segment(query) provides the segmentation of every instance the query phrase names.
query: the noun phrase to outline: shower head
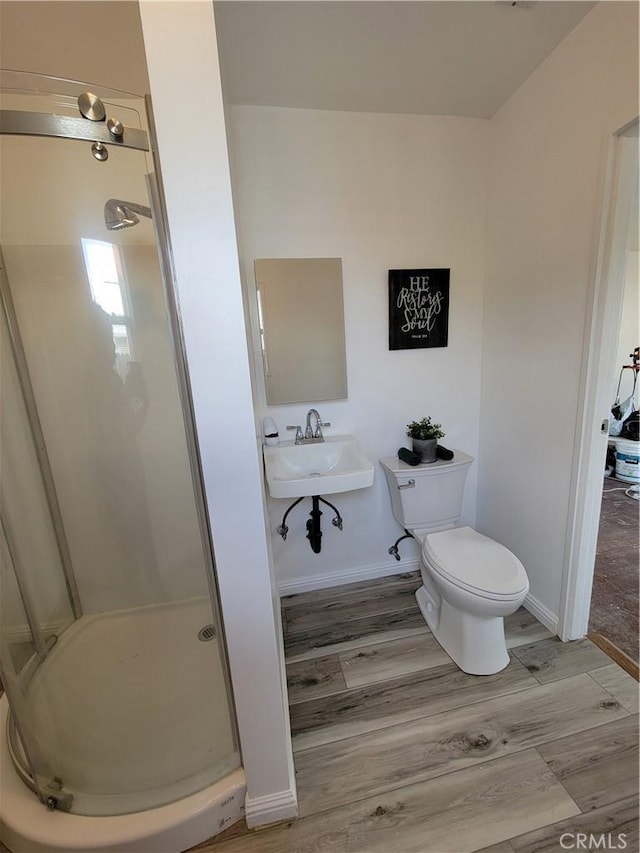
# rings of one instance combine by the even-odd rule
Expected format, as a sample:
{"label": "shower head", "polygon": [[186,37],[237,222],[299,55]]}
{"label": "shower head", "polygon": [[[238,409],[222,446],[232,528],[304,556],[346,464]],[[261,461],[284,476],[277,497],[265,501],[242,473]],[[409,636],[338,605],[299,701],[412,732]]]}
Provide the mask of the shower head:
{"label": "shower head", "polygon": [[104,217],[107,230],[119,230],[134,226],[140,221],[137,214],[152,219],[151,208],[142,205],[118,199],[110,199],[105,203],[104,210]]}

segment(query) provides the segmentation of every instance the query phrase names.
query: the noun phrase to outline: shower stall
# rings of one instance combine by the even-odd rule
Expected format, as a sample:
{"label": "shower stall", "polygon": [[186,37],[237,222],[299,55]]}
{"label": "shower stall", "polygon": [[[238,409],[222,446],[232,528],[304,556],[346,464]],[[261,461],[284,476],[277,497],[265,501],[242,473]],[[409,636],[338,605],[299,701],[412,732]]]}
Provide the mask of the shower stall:
{"label": "shower stall", "polygon": [[[171,812],[167,825],[189,824],[180,802],[202,814],[209,792],[231,778],[239,791],[240,758],[217,587],[166,235],[148,101],[126,93],[14,72],[2,72],[0,112],[0,619],[0,677],[4,686],[1,784],[11,788],[0,792],[0,837],[11,847],[47,851],[47,829],[29,840],[36,807],[77,838],[93,831],[97,846],[76,840],[73,849],[182,850],[175,837],[165,842],[135,829],[135,815],[145,815],[142,825]],[[127,825],[110,843],[108,826]],[[18,813],[24,800],[28,814],[23,831]],[[50,840],[52,851],[71,843]]]}

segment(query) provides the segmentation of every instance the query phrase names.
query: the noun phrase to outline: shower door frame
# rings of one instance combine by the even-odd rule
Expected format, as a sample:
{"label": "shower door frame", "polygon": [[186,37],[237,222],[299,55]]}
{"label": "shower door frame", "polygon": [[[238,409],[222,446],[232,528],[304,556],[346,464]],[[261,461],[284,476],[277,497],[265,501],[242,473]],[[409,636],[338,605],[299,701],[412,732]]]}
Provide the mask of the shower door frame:
{"label": "shower door frame", "polygon": [[[54,480],[27,362],[21,337],[1,246],[0,244],[0,297],[1,307],[5,314],[12,352],[36,455],[63,571],[66,587],[75,621],[82,616],[82,608]],[[21,585],[20,592],[26,612],[33,611],[30,602],[25,599],[26,591]]]}
{"label": "shower door frame", "polygon": [[[17,377],[49,514],[74,621],[83,615],[54,482],[26,359],[18,326],[2,252],[0,246],[0,312],[4,319]],[[8,748],[16,771],[26,786],[32,790],[45,806],[66,811],[70,809],[73,798],[59,787],[55,773],[45,760],[37,744],[21,732],[22,699],[18,692],[14,692],[16,671],[7,670],[0,657],[0,677],[6,693],[10,710],[6,730]],[[35,650],[35,661],[28,668],[25,678],[31,678],[36,668],[42,663],[55,643],[55,638],[45,639],[43,629],[34,612],[33,602],[24,583],[11,528],[0,515],[1,546],[5,550]],[[24,762],[18,759],[21,752]]]}
{"label": "shower door frame", "polygon": [[236,745],[242,762],[242,752],[238,726],[225,630],[215,563],[214,547],[204,483],[191,384],[188,371],[186,350],[181,322],[175,271],[170,239],[151,96],[147,94],[144,98],[150,145],[149,149],[155,171],[147,173],[146,177],[160,269],[162,276],[177,376],[177,383],[182,408],[184,429],[195,499],[195,506],[202,543],[210,601],[217,630],[217,639],[223,652],[220,657],[227,694],[231,725]]}
{"label": "shower door frame", "polygon": [[[231,728],[241,763],[242,754],[220,597],[196,425],[178,298],[158,152],[151,97],[145,94],[144,101],[147,130],[125,127],[122,137],[116,138],[108,131],[105,122],[29,111],[0,110],[0,135],[23,135],[98,142],[106,146],[125,147],[148,153],[152,157],[153,170],[145,175],[167,315],[168,329],[170,334],[188,458],[210,602],[219,645]],[[0,246],[0,297],[10,331],[12,349],[55,532],[75,622],[82,616],[82,609],[44,438],[18,326],[8,278]],[[50,790],[43,793],[36,783],[30,786],[45,805],[51,808]],[[15,715],[10,715],[9,724],[16,725]]]}

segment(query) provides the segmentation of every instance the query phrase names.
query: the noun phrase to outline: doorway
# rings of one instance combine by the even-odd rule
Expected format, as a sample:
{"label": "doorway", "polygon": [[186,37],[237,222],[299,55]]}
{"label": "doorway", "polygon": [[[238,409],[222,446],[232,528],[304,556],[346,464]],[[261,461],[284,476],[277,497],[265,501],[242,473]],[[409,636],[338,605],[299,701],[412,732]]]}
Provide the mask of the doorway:
{"label": "doorway", "polygon": [[[638,375],[640,371],[638,318],[639,314],[639,244],[637,184],[628,229],[623,299],[617,348],[616,387],[612,389],[612,410],[600,516],[589,621],[589,630],[612,642],[634,661],[638,662],[638,549],[639,544],[638,511],[639,505],[637,434],[624,421],[638,411]],[[635,145],[637,159],[638,136],[630,138]]]}
{"label": "doorway", "polygon": [[[592,592],[595,606],[602,601],[602,567],[596,574],[597,564],[609,568],[607,591],[628,595],[626,602],[630,624],[635,611],[635,627],[631,631],[637,657],[637,502],[625,494],[632,484],[605,477],[612,404],[621,366],[620,345],[631,351],[639,344],[637,339],[630,348],[620,340],[627,275],[631,275],[630,252],[637,250],[638,168],[638,118],[612,136],[606,179],[605,208],[600,237],[589,328],[585,337],[582,424],[580,433],[576,437],[576,454],[574,474],[574,518],[568,541],[568,570],[564,578],[559,633],[563,640],[577,639],[598,628],[590,623]],[[605,505],[603,500],[620,496],[631,505],[630,518],[635,515],[636,523],[628,525],[631,543],[624,547],[620,531],[624,528],[618,500]],[[613,562],[619,561],[623,549],[634,555],[632,564],[616,573],[618,584],[622,585],[622,577],[629,579],[627,594],[612,585]],[[619,598],[612,595],[607,617],[607,629],[623,611]],[[603,490],[624,486],[624,491],[603,495]],[[640,335],[636,311],[635,338]],[[600,543],[601,510],[603,535]],[[626,363],[633,361],[625,355]]]}

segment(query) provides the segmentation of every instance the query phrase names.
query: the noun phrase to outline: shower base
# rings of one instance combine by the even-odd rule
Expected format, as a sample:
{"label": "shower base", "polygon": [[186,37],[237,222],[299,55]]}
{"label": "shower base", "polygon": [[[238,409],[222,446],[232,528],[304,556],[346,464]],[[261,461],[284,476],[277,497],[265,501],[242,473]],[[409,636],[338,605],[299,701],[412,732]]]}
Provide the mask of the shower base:
{"label": "shower base", "polygon": [[0,838],[15,853],[52,853],[56,851],[120,851],[130,853],[177,853],[220,831],[242,816],[244,803],[244,777],[233,742],[217,639],[202,642],[197,633],[210,622],[210,608],[204,599],[83,617],[65,631],[29,684],[26,700],[29,728],[37,731],[43,754],[74,799],[71,813],[48,811],[20,779],[12,763],[5,738],[7,706],[6,697],[0,702],[3,716],[0,761]]}

